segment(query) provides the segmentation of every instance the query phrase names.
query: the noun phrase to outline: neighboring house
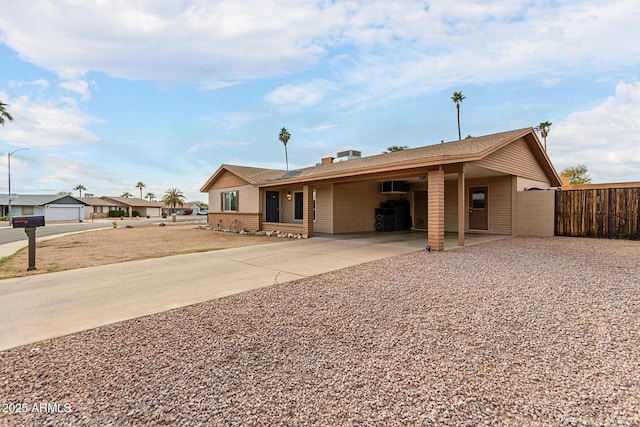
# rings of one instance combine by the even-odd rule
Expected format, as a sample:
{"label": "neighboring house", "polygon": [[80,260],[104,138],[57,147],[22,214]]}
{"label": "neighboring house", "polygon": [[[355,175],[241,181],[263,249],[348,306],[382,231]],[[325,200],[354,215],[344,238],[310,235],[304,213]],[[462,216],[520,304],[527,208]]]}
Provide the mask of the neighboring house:
{"label": "neighboring house", "polygon": [[[90,205],[79,198],[67,195],[18,195],[11,199],[11,216],[44,216],[46,222],[53,221],[82,221],[85,217],[85,209]],[[2,207],[3,216],[8,214],[8,197],[5,195],[0,195],[0,204]]]}
{"label": "neighboring house", "polygon": [[119,203],[115,201],[106,200],[101,198],[89,197],[83,197],[79,199],[90,205],[85,210],[85,219],[109,218],[109,212],[113,210],[117,210],[121,209],[126,211],[127,206]]}
{"label": "neighboring house", "polygon": [[[203,212],[208,211],[203,206],[196,202],[185,202],[182,207],[176,205],[175,212],[178,215],[184,215],[184,211],[187,209],[192,209],[192,215],[199,215]],[[170,207],[165,207],[166,213],[170,214],[174,209]]]}
{"label": "neighboring house", "polygon": [[163,204],[160,202],[152,202],[144,199],[132,197],[128,198],[118,197],[110,197],[104,196],[99,198],[111,205],[116,206],[125,211],[125,216],[130,217],[134,216],[134,212],[144,217],[148,216],[151,217],[161,217]]}
{"label": "neighboring house", "polygon": [[[287,171],[228,165],[221,165],[200,190],[209,196],[209,225],[256,230],[278,230],[303,233],[310,236],[314,233],[342,233],[404,228],[427,231],[428,244],[435,250],[444,250],[444,232],[457,232],[459,244],[464,246],[464,232],[477,232],[516,235],[527,215],[519,215],[518,202],[526,197],[519,195],[529,188],[547,189],[561,186],[561,181],[532,127],[479,137],[338,162],[326,157],[317,166]],[[552,201],[543,214],[553,216]],[[402,211],[399,222],[397,214],[386,213]]]}

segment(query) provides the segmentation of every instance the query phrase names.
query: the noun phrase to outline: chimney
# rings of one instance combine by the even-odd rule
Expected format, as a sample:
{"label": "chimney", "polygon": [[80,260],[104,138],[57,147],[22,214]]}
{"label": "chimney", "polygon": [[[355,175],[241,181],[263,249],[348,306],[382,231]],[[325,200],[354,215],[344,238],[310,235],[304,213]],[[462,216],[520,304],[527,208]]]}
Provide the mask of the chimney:
{"label": "chimney", "polygon": [[333,163],[334,158],[332,157],[325,157],[321,159],[321,164],[329,164]]}

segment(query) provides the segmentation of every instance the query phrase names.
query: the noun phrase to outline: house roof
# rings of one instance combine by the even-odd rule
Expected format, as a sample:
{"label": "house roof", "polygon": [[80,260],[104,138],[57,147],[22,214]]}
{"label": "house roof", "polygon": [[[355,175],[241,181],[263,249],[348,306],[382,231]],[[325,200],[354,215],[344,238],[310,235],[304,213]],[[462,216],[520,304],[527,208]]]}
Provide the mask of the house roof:
{"label": "house roof", "polygon": [[[50,204],[81,204],[87,206],[90,204],[78,198],[68,195],[18,195],[10,202],[15,206],[42,206]],[[0,205],[8,205],[8,195],[0,195]]]}
{"label": "house roof", "polygon": [[561,186],[560,179],[543,149],[532,127],[493,134],[416,148],[326,164],[320,164],[310,167],[288,171],[265,169],[231,165],[222,165],[200,190],[207,191],[220,174],[226,170],[238,176],[251,184],[265,186],[314,181],[341,177],[361,175],[379,172],[442,165],[479,160],[518,139],[524,138],[538,162],[554,186]]}
{"label": "house roof", "polygon": [[82,200],[89,204],[93,206],[119,206],[123,205],[118,202],[111,200],[101,198],[89,197],[82,197],[81,200]]}
{"label": "house roof", "polygon": [[99,198],[104,201],[110,201],[115,203],[121,206],[140,207],[159,207],[164,205],[160,202],[152,202],[144,199],[132,197],[127,198],[119,197],[104,196]]}

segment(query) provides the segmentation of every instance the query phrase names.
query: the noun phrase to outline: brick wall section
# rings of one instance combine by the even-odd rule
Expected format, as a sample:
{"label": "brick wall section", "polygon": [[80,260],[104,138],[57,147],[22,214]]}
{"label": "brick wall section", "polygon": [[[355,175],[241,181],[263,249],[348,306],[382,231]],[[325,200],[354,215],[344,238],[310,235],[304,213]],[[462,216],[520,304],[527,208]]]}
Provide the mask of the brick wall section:
{"label": "brick wall section", "polygon": [[262,231],[278,231],[297,234],[299,233],[303,233],[303,226],[301,222],[293,223],[284,223],[262,222]]}
{"label": "brick wall section", "polygon": [[433,251],[444,251],[444,171],[440,170],[428,171],[428,243]]}
{"label": "brick wall section", "polygon": [[218,227],[230,229],[246,229],[250,231],[256,231],[260,230],[260,213],[245,213],[235,212],[213,213],[208,213],[208,224],[213,227]]}

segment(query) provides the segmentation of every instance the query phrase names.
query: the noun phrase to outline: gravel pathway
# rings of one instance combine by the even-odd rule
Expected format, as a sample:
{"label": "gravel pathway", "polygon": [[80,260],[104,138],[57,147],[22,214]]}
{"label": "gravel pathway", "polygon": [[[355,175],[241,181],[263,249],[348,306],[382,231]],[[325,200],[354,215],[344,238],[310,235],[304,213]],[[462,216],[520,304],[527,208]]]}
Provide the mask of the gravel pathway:
{"label": "gravel pathway", "polygon": [[115,426],[140,425],[356,425],[389,426],[396,425],[631,426],[640,424],[640,242],[561,238],[547,239],[513,238],[444,253],[418,252],[100,328],[0,353],[0,425],[92,425]]}

